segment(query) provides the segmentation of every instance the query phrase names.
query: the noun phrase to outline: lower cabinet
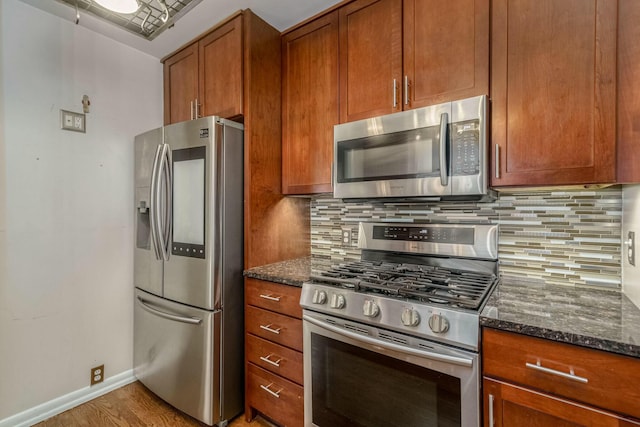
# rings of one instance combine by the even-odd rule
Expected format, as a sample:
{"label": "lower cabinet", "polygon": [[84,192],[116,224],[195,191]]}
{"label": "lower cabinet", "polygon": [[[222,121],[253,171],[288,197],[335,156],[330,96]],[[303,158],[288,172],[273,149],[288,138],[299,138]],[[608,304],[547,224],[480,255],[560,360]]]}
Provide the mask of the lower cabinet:
{"label": "lower cabinet", "polygon": [[635,426],[640,426],[640,423],[594,408],[576,403],[515,385],[494,380],[485,377],[483,382],[484,394],[484,425],[488,427],[529,426],[529,427],[610,426],[628,427]]}
{"label": "lower cabinet", "polygon": [[246,364],[245,417],[249,422],[259,412],[280,426],[291,427],[303,426],[304,420],[303,385],[302,330],[302,312],[299,304],[301,288],[248,278],[245,281],[245,352]]}
{"label": "lower cabinet", "polygon": [[491,329],[483,328],[482,348],[484,425],[488,427],[511,426],[603,426],[640,426],[640,363],[639,359],[523,335]]}

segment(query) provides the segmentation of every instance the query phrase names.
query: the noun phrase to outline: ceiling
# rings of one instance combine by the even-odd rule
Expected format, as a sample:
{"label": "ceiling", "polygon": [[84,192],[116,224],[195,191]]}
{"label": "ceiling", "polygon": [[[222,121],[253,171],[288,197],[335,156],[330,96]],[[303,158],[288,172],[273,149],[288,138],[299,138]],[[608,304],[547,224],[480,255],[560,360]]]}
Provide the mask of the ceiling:
{"label": "ceiling", "polygon": [[[97,16],[91,8],[97,9],[90,0],[78,0],[78,9],[80,16],[78,25],[85,27],[158,58],[166,56],[237,11],[248,8],[278,30],[283,31],[300,22],[337,3],[342,0],[195,0],[191,2],[172,0],[165,1],[171,12],[172,20],[163,29],[159,18],[161,14],[156,0],[143,0],[153,11],[146,25],[147,31],[153,29],[157,33],[148,39],[145,35],[135,34],[147,13],[143,10],[139,11],[138,16],[123,18],[116,16]],[[72,22],[76,22],[76,10],[69,0],[22,0],[23,2]],[[176,8],[170,8],[174,3]]]}

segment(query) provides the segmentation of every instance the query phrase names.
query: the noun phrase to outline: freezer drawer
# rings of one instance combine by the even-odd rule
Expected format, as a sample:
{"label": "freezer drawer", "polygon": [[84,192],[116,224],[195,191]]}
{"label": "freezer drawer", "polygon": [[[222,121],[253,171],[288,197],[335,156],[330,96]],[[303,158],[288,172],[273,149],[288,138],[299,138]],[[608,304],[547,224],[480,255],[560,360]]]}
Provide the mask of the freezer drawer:
{"label": "freezer drawer", "polygon": [[155,394],[176,408],[207,424],[211,425],[220,421],[220,368],[219,353],[221,311],[211,312],[172,302],[143,291],[135,289],[134,332],[136,339],[134,345],[134,367],[136,377]]}

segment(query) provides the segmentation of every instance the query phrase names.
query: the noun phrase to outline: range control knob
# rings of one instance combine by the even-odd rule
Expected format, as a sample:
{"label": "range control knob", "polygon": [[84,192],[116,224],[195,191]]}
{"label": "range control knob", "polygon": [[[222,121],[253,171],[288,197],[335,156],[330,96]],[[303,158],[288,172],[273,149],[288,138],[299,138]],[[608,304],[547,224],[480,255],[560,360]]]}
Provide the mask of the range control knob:
{"label": "range control knob", "polygon": [[446,333],[449,329],[449,322],[445,316],[440,314],[434,314],[429,317],[428,323],[431,330],[435,333]]}
{"label": "range control knob", "polygon": [[370,300],[365,300],[365,302],[363,308],[363,314],[368,317],[374,318],[379,315],[379,311],[380,311],[378,306],[374,301]]}
{"label": "range control knob", "polygon": [[420,322],[420,317],[419,313],[415,310],[410,308],[404,308],[404,309],[401,315],[401,320],[404,326],[417,326]]}
{"label": "range control knob", "polygon": [[346,303],[345,297],[343,295],[339,294],[332,293],[331,295],[330,302],[330,307],[336,309],[341,309],[345,307]]}
{"label": "range control knob", "polygon": [[318,304],[321,305],[326,303],[327,299],[327,295],[325,291],[316,289],[313,294],[312,301],[314,304]]}

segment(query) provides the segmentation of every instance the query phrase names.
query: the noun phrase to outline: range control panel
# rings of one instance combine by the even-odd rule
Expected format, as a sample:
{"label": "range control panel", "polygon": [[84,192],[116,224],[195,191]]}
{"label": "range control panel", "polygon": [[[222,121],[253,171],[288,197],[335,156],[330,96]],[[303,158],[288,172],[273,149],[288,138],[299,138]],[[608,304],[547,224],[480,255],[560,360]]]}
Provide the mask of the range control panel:
{"label": "range control panel", "polygon": [[383,226],[373,226],[373,238],[383,240],[417,241],[439,243],[464,244],[474,244],[474,228],[446,227],[431,227]]}

